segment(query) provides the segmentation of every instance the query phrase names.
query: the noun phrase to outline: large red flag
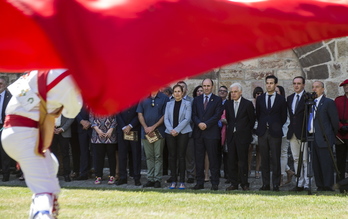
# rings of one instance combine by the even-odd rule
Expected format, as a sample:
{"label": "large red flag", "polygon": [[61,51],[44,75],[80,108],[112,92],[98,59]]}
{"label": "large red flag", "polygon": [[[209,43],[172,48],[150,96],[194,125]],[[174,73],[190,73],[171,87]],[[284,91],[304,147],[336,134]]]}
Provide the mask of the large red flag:
{"label": "large red flag", "polygon": [[97,113],[113,113],[146,96],[149,92],[173,81],[200,73],[221,65],[262,55],[269,53],[326,39],[348,35],[348,10],[347,1],[329,0],[276,0],[254,1],[202,0],[43,0],[9,0],[8,2],[0,1],[0,12],[2,20],[0,24],[0,70],[5,71],[17,71],[21,70],[66,67],[72,71],[86,101]]}

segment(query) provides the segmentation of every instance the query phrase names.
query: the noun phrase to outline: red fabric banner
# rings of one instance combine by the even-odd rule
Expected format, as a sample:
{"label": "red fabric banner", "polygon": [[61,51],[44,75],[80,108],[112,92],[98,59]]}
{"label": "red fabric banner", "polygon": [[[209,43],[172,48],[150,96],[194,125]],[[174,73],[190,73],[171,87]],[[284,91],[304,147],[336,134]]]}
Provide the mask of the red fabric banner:
{"label": "red fabric banner", "polygon": [[253,1],[202,0],[70,0],[11,0],[0,2],[0,12],[2,19],[0,23],[0,71],[13,71],[64,67],[70,69],[87,103],[96,113],[107,114],[114,113],[134,103],[154,90],[176,80],[195,75],[222,65],[322,40],[348,35],[348,10],[347,1],[329,0],[325,1],[315,0],[275,0]]}

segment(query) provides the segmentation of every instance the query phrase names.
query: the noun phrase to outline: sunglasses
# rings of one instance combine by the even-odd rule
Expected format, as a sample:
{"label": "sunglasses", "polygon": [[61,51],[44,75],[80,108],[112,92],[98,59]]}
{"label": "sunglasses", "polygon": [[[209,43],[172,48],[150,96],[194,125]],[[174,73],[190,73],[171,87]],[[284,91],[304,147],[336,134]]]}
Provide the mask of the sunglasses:
{"label": "sunglasses", "polygon": [[220,90],[217,92],[222,92],[227,93],[227,90]]}
{"label": "sunglasses", "polygon": [[261,95],[263,93],[261,92],[257,92],[256,95]]}

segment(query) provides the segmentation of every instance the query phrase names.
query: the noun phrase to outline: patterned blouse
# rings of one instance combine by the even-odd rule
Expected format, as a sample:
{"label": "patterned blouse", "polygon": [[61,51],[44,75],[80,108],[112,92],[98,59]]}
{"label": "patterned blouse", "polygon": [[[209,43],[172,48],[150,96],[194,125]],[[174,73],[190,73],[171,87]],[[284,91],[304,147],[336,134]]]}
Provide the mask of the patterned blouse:
{"label": "patterned blouse", "polygon": [[[117,126],[116,119],[116,115],[106,116],[107,117],[101,116],[97,116],[92,113],[90,113],[89,118],[89,120],[91,123],[92,132],[91,143],[96,144],[115,144],[117,143],[116,136],[116,124]],[[105,134],[110,128],[114,128],[112,134],[110,138],[102,137],[100,137],[93,127],[95,127],[96,126],[100,128]]]}

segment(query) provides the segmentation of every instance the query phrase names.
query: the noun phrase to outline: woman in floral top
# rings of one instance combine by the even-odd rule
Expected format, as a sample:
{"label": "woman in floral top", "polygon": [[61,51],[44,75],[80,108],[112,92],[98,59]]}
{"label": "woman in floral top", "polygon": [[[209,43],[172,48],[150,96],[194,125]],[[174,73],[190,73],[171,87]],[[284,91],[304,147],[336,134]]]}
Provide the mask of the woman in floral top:
{"label": "woman in floral top", "polygon": [[91,143],[94,150],[95,162],[95,171],[96,177],[95,184],[100,184],[103,176],[103,172],[105,153],[107,154],[109,163],[110,173],[108,184],[114,184],[115,180],[116,168],[116,148],[117,144],[116,137],[116,115],[108,116],[97,116],[92,113],[90,113],[89,119],[91,123],[92,131]]}

